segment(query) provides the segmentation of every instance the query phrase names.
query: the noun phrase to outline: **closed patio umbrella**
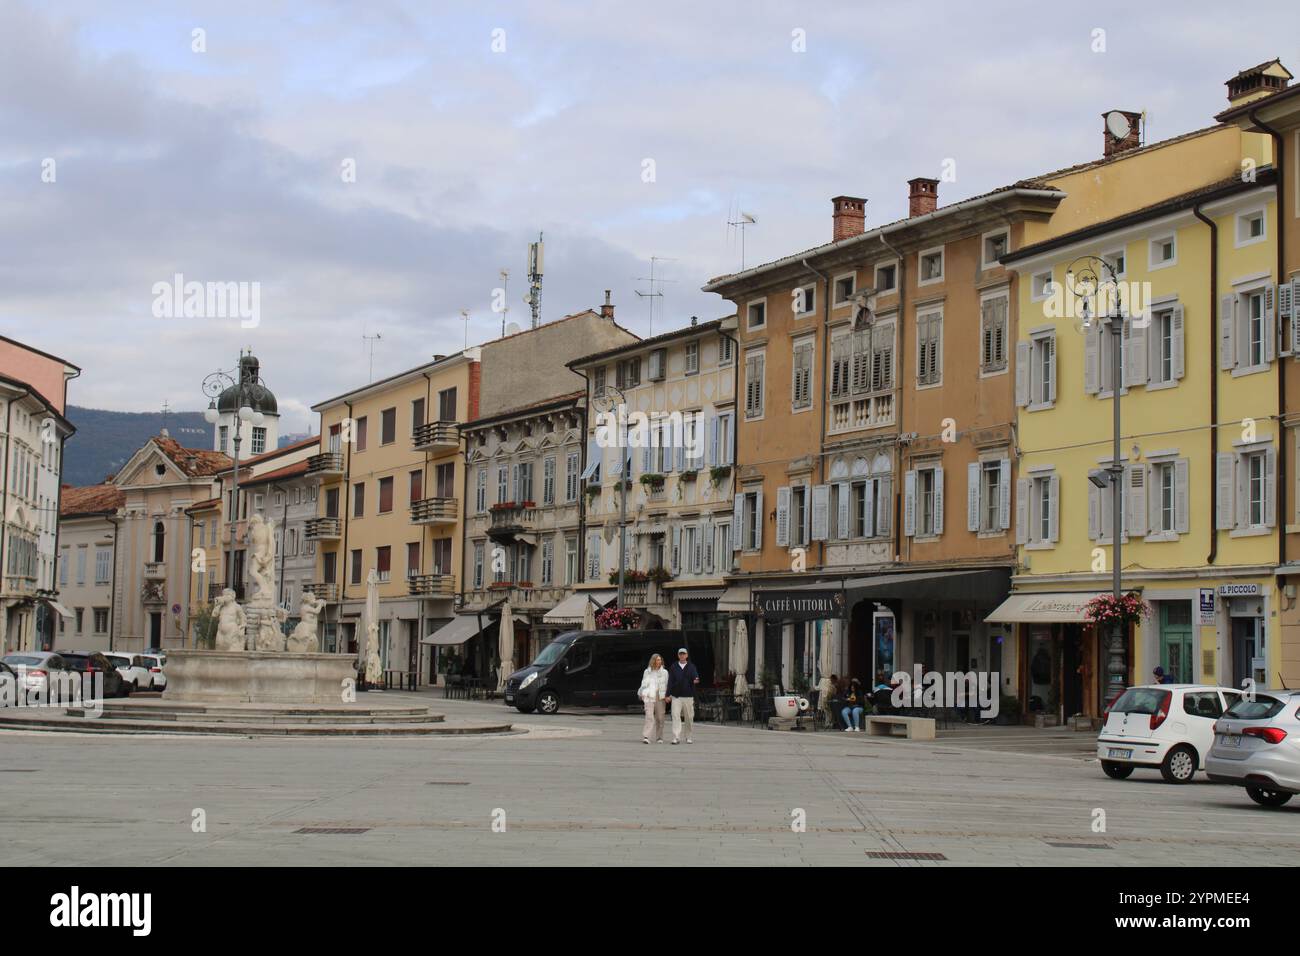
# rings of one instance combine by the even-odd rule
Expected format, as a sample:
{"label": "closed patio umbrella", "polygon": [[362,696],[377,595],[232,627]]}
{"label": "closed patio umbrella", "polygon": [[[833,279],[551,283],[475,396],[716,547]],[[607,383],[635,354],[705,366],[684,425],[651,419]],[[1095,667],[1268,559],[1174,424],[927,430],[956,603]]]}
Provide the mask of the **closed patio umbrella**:
{"label": "closed patio umbrella", "polygon": [[731,666],[735,673],[734,693],[738,698],[749,694],[749,686],[746,677],[746,672],[748,665],[748,631],[746,622],[742,617],[737,623],[731,661]]}
{"label": "closed patio umbrella", "polygon": [[515,669],[513,665],[514,645],[514,624],[512,610],[508,598],[501,607],[501,614],[498,630],[499,643],[498,656],[500,660],[498,671],[498,690],[504,689],[506,679]]}
{"label": "closed patio umbrella", "polygon": [[583,630],[596,630],[595,612],[597,611],[594,603],[589,597],[584,604],[583,621]]}
{"label": "closed patio umbrella", "polygon": [[828,678],[834,667],[832,648],[833,625],[822,621],[819,626],[820,649],[818,667],[821,678]]}
{"label": "closed patio umbrella", "polygon": [[378,686],[382,681],[382,667],[379,650],[379,610],[378,577],[375,569],[370,570],[367,579],[365,614],[366,637],[365,652],[365,681],[368,686]]}

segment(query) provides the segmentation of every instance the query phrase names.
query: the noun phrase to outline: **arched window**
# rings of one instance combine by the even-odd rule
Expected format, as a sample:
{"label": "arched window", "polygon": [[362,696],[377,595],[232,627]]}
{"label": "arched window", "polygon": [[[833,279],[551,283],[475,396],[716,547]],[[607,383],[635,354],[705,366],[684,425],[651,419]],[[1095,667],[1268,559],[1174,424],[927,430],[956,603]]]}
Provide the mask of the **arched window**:
{"label": "arched window", "polygon": [[165,542],[165,525],[161,520],[154,523],[153,538],[153,562],[160,562],[164,561]]}

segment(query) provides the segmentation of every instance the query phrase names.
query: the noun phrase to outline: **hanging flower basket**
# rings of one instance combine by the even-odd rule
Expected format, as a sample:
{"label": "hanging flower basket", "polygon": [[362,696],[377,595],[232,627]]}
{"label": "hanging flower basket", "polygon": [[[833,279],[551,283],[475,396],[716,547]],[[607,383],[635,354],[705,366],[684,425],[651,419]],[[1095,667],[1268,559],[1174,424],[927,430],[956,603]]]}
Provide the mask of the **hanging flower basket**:
{"label": "hanging flower basket", "polygon": [[1131,592],[1117,597],[1109,593],[1100,595],[1090,600],[1085,607],[1085,619],[1091,623],[1101,626],[1112,626],[1118,624],[1124,628],[1149,616],[1151,612],[1151,606],[1143,601],[1138,594]]}
{"label": "hanging flower basket", "polygon": [[631,629],[636,627],[639,617],[636,611],[629,608],[611,607],[599,612],[596,617],[597,628],[602,630],[617,629]]}

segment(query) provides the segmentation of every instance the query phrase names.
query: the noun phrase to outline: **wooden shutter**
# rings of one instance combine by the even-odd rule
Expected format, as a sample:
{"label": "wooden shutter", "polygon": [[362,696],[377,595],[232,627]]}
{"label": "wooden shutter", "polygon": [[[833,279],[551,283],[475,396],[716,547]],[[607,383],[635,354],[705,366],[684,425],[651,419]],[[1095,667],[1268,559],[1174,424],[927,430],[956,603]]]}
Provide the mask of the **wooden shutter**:
{"label": "wooden shutter", "polygon": [[1029,405],[1030,385],[1030,366],[1031,344],[1025,340],[1016,344],[1015,394],[1017,406],[1022,407]]}
{"label": "wooden shutter", "polygon": [[1043,348],[1048,349],[1048,372],[1049,378],[1046,397],[1047,402],[1054,403],[1056,399],[1057,388],[1056,353],[1056,339],[1054,334],[1045,339]]}
{"label": "wooden shutter", "polygon": [[874,531],[877,536],[887,536],[891,533],[893,509],[892,476],[884,476],[877,479],[878,489]]}
{"label": "wooden shutter", "polygon": [[978,532],[980,528],[980,492],[981,464],[977,462],[970,462],[967,467],[967,531]]}
{"label": "wooden shutter", "polygon": [[765,518],[765,514],[763,508],[763,492],[761,486],[756,490],[755,523],[754,536],[756,549],[761,549],[762,545],[762,534]]}
{"label": "wooden shutter", "polygon": [[670,556],[671,566],[670,570],[675,575],[679,574],[682,568],[681,551],[681,527],[674,525],[671,530],[671,552]]}
{"label": "wooden shutter", "polygon": [[1100,390],[1100,349],[1101,345],[1100,322],[1095,320],[1091,327],[1083,330],[1084,343],[1084,376],[1085,394],[1097,394]]}
{"label": "wooden shutter", "polygon": [[818,541],[825,541],[829,536],[829,508],[830,486],[824,484],[813,486],[811,494],[811,528],[809,540]]}
{"label": "wooden shutter", "polygon": [[933,533],[938,536],[943,533],[944,516],[943,501],[944,479],[944,471],[942,467],[936,467],[933,471],[934,503],[934,524]]}
{"label": "wooden shutter", "polygon": [[706,447],[706,466],[713,467],[717,465],[719,461],[718,454],[718,418],[715,416],[710,416],[708,420],[709,435]]}
{"label": "wooden shutter", "polygon": [[1234,516],[1235,463],[1236,457],[1233,453],[1218,453],[1216,457],[1216,530],[1231,530],[1235,527]]}
{"label": "wooden shutter", "polygon": [[837,494],[837,538],[842,540],[850,537],[850,484],[846,482],[840,482],[836,484]]}
{"label": "wooden shutter", "polygon": [[1274,286],[1270,284],[1265,287],[1263,295],[1264,299],[1263,320],[1264,354],[1265,361],[1272,362],[1276,356],[1276,326],[1275,293]]}
{"label": "wooden shutter", "polygon": [[1102,489],[1098,488],[1090,482],[1088,486],[1088,536],[1090,540],[1097,541],[1101,535],[1100,527],[1101,523],[1101,501],[1100,497]]}
{"label": "wooden shutter", "polygon": [[734,499],[732,533],[732,539],[733,551],[740,551],[744,535],[744,503],[745,497],[743,493],[737,493]]}
{"label": "wooden shutter", "polygon": [[915,535],[915,511],[916,483],[917,475],[915,470],[907,470],[905,474],[904,497],[904,534],[910,537]]}
{"label": "wooden shutter", "polygon": [[1004,458],[999,461],[999,528],[1004,530],[1011,528],[1011,462],[1009,458]]}
{"label": "wooden shutter", "polygon": [[1025,478],[1017,479],[1016,488],[1016,538],[1017,544],[1023,545],[1028,543],[1029,507],[1030,480]]}
{"label": "wooden shutter", "polygon": [[716,529],[711,519],[707,524],[703,525],[701,530],[703,545],[703,568],[705,572],[712,572],[714,568],[714,553]]}
{"label": "wooden shutter", "polygon": [[775,542],[778,547],[789,547],[790,541],[790,527],[791,489],[788,485],[777,489],[776,522]]}
{"label": "wooden shutter", "polygon": [[1049,527],[1048,538],[1050,542],[1055,543],[1059,541],[1059,525],[1060,479],[1058,475],[1054,474],[1049,477]]}
{"label": "wooden shutter", "polygon": [[1171,311],[1170,324],[1171,346],[1171,376],[1174,381],[1181,380],[1185,374],[1185,348],[1184,311],[1182,305],[1175,305]]}
{"label": "wooden shutter", "polygon": [[1276,523],[1276,467],[1277,461],[1276,450],[1271,446],[1266,449],[1264,456],[1264,518],[1266,526],[1273,527]]}
{"label": "wooden shutter", "polygon": [[1144,320],[1131,319],[1125,323],[1125,334],[1127,349],[1125,356],[1125,369],[1124,384],[1129,387],[1147,384],[1149,372],[1148,359],[1147,330],[1149,318]]}
{"label": "wooden shutter", "polygon": [[1219,369],[1227,371],[1233,369],[1235,358],[1235,341],[1236,327],[1234,309],[1235,311],[1235,295],[1226,295],[1221,298],[1219,321]]}
{"label": "wooden shutter", "polygon": [[1179,534],[1188,533],[1189,529],[1189,459],[1177,459],[1174,463],[1174,530]]}
{"label": "wooden shutter", "polygon": [[1129,517],[1128,528],[1132,536],[1144,536],[1148,533],[1147,484],[1147,470],[1145,464],[1130,464],[1127,469],[1128,501]]}
{"label": "wooden shutter", "polygon": [[875,507],[877,484],[876,479],[869,479],[864,484],[863,523],[862,521],[864,537],[872,537],[876,535]]}

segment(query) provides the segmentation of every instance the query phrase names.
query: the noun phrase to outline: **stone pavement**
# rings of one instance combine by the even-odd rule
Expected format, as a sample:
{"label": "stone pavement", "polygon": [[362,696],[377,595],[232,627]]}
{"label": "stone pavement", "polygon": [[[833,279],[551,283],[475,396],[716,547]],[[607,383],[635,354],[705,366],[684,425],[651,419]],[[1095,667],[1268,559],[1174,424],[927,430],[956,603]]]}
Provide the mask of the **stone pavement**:
{"label": "stone pavement", "polygon": [[[1155,772],[1139,772],[1126,782],[1106,779],[1091,756],[1090,735],[1003,728],[962,728],[925,743],[841,733],[780,733],[735,726],[698,725],[694,745],[643,745],[638,715],[567,712],[550,718],[507,711],[504,705],[389,693],[391,701],[423,701],[454,719],[510,718],[525,735],[427,739],[257,739],[49,734],[0,731],[0,865],[221,865],[492,864],[561,865],[676,863],[751,865],[840,864],[895,866],[994,865],[1231,865],[1258,849],[1263,863],[1300,863],[1300,808],[1258,809],[1240,790],[1199,781],[1182,787],[1165,785]],[[297,833],[304,827],[363,829],[362,833]],[[871,857],[867,854],[941,854],[943,859]],[[1091,829],[1097,809],[1105,812],[1105,833]],[[203,810],[206,832],[192,830],[196,810]],[[802,818],[807,832],[791,831]]]}

